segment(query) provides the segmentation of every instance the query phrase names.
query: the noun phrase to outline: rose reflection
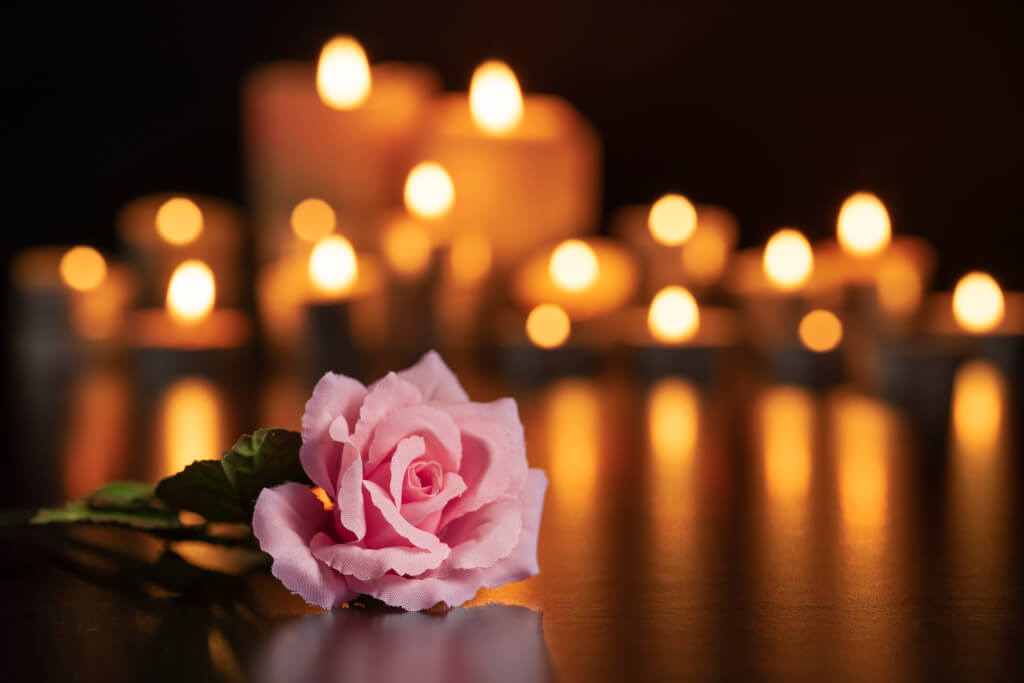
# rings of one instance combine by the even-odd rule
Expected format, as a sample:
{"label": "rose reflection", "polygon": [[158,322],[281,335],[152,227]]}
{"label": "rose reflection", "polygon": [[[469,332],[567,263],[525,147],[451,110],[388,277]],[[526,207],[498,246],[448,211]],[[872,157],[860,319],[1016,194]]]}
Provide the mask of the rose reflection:
{"label": "rose reflection", "polygon": [[473,608],[459,608],[441,616],[412,612],[388,613],[341,609],[320,615],[304,617],[288,624],[275,634],[255,668],[255,680],[277,683],[344,680],[387,683],[472,681],[481,683],[554,680],[543,636],[540,613],[523,607],[492,604]]}

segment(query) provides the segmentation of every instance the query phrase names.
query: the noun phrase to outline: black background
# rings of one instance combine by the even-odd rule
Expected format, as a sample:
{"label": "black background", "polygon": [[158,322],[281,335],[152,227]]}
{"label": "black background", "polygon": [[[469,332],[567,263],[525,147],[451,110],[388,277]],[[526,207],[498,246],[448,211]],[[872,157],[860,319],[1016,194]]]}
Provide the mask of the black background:
{"label": "black background", "polygon": [[891,212],[895,231],[925,235],[940,247],[939,286],[949,286],[968,268],[986,268],[1008,286],[1024,287],[1020,268],[1022,121],[1021,3],[957,3],[708,2],[551,3],[520,0],[445,2],[185,2],[38,4],[9,18],[5,97],[7,188],[3,256],[32,243],[86,241],[113,247],[113,216],[119,204],[144,193],[179,189],[244,200],[239,104],[240,80],[252,66],[280,58],[315,58],[323,42],[335,33],[353,33],[364,43],[371,60],[416,60],[435,66],[449,89],[465,89],[475,64],[491,56],[511,63],[526,90],[563,94],[595,123],[605,144],[605,214],[622,204],[649,201],[668,189],[733,208],[741,220],[743,243],[754,244],[784,224],[798,226],[814,238],[832,234],[837,206],[848,193],[863,188],[879,193]]}

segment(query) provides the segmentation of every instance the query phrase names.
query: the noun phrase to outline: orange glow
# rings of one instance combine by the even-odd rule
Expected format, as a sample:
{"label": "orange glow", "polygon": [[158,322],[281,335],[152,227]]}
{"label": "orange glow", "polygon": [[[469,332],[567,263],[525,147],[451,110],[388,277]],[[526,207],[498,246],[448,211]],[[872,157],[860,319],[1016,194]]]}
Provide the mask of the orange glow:
{"label": "orange glow", "polygon": [[[890,425],[883,405],[864,396],[847,395],[839,397],[836,407],[834,430],[841,508],[845,527],[857,537],[864,531],[879,531],[884,523],[887,515],[888,478],[887,463],[890,450]],[[860,536],[861,541],[871,539]]]}
{"label": "orange glow", "polygon": [[214,307],[216,295],[215,279],[212,272],[206,264],[198,260],[188,260],[179,265],[173,273],[167,290],[166,303],[168,311],[177,322],[189,324],[198,322],[206,318]]}
{"label": "orange glow", "polygon": [[358,277],[358,265],[353,247],[347,239],[337,234],[322,239],[316,244],[311,253],[308,266],[308,274],[315,289],[321,293],[332,295],[340,294],[352,288]]}
{"label": "orange glow", "polygon": [[450,249],[450,262],[453,279],[457,286],[467,288],[475,286],[483,282],[490,271],[492,260],[492,252],[490,243],[484,235],[472,232],[458,234],[452,241]]}
{"label": "orange glow", "polygon": [[921,277],[912,263],[905,259],[899,258],[887,258],[881,265],[878,272],[877,294],[880,307],[888,314],[897,316],[910,314],[917,310],[921,299],[923,286]]}
{"label": "orange glow", "polygon": [[830,311],[819,309],[807,313],[800,322],[798,330],[799,337],[804,346],[812,351],[820,353],[831,351],[839,345],[843,335],[843,327],[838,317]]}
{"label": "orange glow", "polygon": [[596,387],[585,379],[566,379],[552,385],[547,396],[546,415],[548,470],[556,504],[567,513],[569,518],[579,522],[588,520],[591,512],[600,456],[601,408]]}
{"label": "orange glow", "polygon": [[711,226],[707,228],[698,228],[691,237],[687,240],[681,253],[683,271],[691,278],[700,283],[710,283],[716,281],[724,271],[731,247],[726,232],[718,226]]}
{"label": "orange glow", "polygon": [[336,224],[336,214],[330,205],[323,200],[315,198],[309,198],[297,203],[291,214],[291,226],[295,235],[304,241],[314,243],[334,231]]}
{"label": "orange glow", "polygon": [[766,275],[773,285],[782,290],[789,291],[797,289],[807,282],[813,269],[813,255],[810,244],[799,231],[789,228],[785,228],[775,233],[769,240],[765,248],[763,258],[763,267]]}
{"label": "orange glow", "polygon": [[316,85],[319,96],[323,102],[334,109],[345,110],[354,109],[363,105],[369,96],[371,89],[371,73],[366,55],[361,45],[353,38],[346,36],[332,38],[322,49],[317,67]]}
{"label": "orange glow", "polygon": [[891,239],[891,228],[889,216],[885,207],[878,197],[870,193],[858,192],[846,199],[841,207],[837,223],[837,238],[843,250],[852,255],[860,257],[873,255],[882,252],[888,245]]}
{"label": "orange glow", "polygon": [[474,123],[481,131],[494,136],[505,136],[518,126],[523,116],[523,101],[520,87],[514,73],[503,61],[489,60],[478,66],[472,77],[469,94],[470,109]]}
{"label": "orange glow", "polygon": [[60,260],[59,268],[62,280],[69,287],[77,291],[87,291],[95,289],[103,283],[107,274],[106,262],[101,254],[90,246],[77,246],[68,250]]}
{"label": "orange glow", "polygon": [[691,202],[685,197],[679,194],[666,194],[655,202],[651,208],[648,220],[649,230],[656,241],[667,246],[677,246],[683,244],[693,235],[697,225],[697,212]]}
{"label": "orange glow", "polygon": [[571,331],[570,319],[563,309],[553,304],[541,304],[534,308],[527,317],[526,326],[527,335],[531,342],[537,346],[548,349],[560,346],[568,339]]}
{"label": "orange glow", "polygon": [[430,236],[424,227],[414,220],[410,219],[397,220],[386,232],[384,236],[384,252],[390,266],[402,277],[413,278],[420,276],[425,272],[430,262],[432,246]]}
{"label": "orange glow", "polygon": [[765,483],[768,494],[772,500],[784,504],[800,503],[806,500],[810,486],[813,456],[814,430],[814,399],[807,390],[791,386],[777,386],[767,390],[759,397],[759,413]]}
{"label": "orange glow", "polygon": [[123,476],[128,453],[129,416],[131,387],[122,373],[94,366],[77,378],[72,385],[69,420],[66,435],[65,498],[70,499],[80,498],[106,483]]}
{"label": "orange glow", "polygon": [[223,414],[223,401],[216,386],[208,380],[200,377],[184,377],[174,382],[167,390],[161,401],[158,411],[162,446],[162,456],[157,465],[158,471],[154,473],[157,478],[176,473],[196,460],[211,459],[219,460],[225,444],[222,426]]}
{"label": "orange glow", "polygon": [[984,361],[974,360],[960,367],[954,379],[952,412],[954,432],[958,446],[968,455],[979,458],[992,457],[999,442],[1007,391],[1005,380],[996,368]]}
{"label": "orange glow", "polygon": [[652,300],[648,313],[648,328],[656,340],[667,343],[678,343],[691,339],[699,329],[700,317],[697,302],[687,289],[677,286],[668,286],[659,291]]}
{"label": "orange glow", "polygon": [[567,291],[576,292],[582,291],[594,283],[599,274],[599,263],[593,249],[581,240],[571,239],[562,243],[553,251],[549,263],[549,274],[555,284]]}
{"label": "orange glow", "polygon": [[975,271],[964,276],[955,287],[952,303],[955,319],[962,328],[973,333],[984,333],[993,330],[1001,323],[1005,313],[1005,306],[1003,293],[997,282],[988,274]]}
{"label": "orange glow", "polygon": [[203,226],[203,217],[200,209],[194,202],[186,198],[177,197],[168,200],[158,208],[155,221],[158,234],[168,243],[179,246],[188,244],[196,240],[202,232]]}
{"label": "orange glow", "polygon": [[677,378],[667,378],[659,381],[652,388],[648,397],[647,410],[648,435],[653,453],[660,469],[673,469],[692,462],[698,435],[699,397],[697,390],[690,382]]}
{"label": "orange glow", "polygon": [[451,177],[445,168],[436,162],[425,161],[416,165],[409,173],[404,189],[404,199],[406,208],[411,214],[424,219],[435,219],[442,218],[450,212],[455,202],[455,190]]}

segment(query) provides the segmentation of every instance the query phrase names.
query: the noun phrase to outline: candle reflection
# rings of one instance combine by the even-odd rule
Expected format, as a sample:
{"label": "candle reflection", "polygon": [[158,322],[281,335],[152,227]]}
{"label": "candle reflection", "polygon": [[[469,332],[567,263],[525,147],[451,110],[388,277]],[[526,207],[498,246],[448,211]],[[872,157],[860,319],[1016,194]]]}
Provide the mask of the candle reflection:
{"label": "candle reflection", "polygon": [[973,361],[966,364],[957,372],[954,382],[952,415],[954,431],[958,452],[972,461],[987,460],[994,456],[1000,438],[1006,389],[1004,380],[996,368],[984,361]]}
{"label": "candle reflection", "polygon": [[814,435],[814,404],[812,395],[806,390],[792,386],[779,386],[768,389],[761,395],[758,412],[762,445],[765,486],[773,511],[785,510],[791,512],[805,504],[810,486]]}
{"label": "candle reflection", "polygon": [[158,410],[158,421],[160,453],[154,464],[153,479],[158,479],[180,471],[195,460],[210,459],[219,459],[230,438],[224,427],[224,398],[216,385],[203,377],[187,376],[177,380],[169,386],[162,398]]}
{"label": "candle reflection", "polygon": [[694,463],[699,432],[700,400],[696,387],[688,381],[677,378],[666,378],[653,385],[647,399],[647,429],[652,458],[651,479],[653,516],[655,520],[655,557],[662,560],[677,557],[678,553],[669,552],[679,541],[684,520],[692,514],[694,503]]}
{"label": "candle reflection", "polygon": [[68,500],[78,499],[109,481],[125,477],[125,458],[127,451],[129,388],[124,376],[111,369],[95,368],[84,373],[73,383],[67,436],[64,492]]}
{"label": "candle reflection", "polygon": [[546,416],[547,445],[553,502],[562,510],[561,516],[577,524],[586,520],[590,516],[598,468],[601,415],[598,395],[593,384],[586,380],[574,378],[560,381],[551,387],[547,397]]}
{"label": "candle reflection", "polygon": [[848,541],[874,545],[880,542],[882,530],[888,516],[888,458],[890,447],[890,427],[885,409],[882,405],[867,397],[850,394],[837,395],[834,407],[833,424],[839,486],[841,514]]}

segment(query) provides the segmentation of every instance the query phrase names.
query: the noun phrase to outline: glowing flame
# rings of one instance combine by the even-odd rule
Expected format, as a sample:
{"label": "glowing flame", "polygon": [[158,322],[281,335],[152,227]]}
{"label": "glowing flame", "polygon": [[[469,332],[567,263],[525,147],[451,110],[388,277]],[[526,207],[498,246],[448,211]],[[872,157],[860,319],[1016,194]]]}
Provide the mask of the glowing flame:
{"label": "glowing flame", "polygon": [[881,308],[890,315],[907,315],[917,310],[921,298],[923,287],[922,279],[914,265],[905,259],[901,258],[892,258],[884,261],[878,271],[877,295]]}
{"label": "glowing flame", "polygon": [[651,333],[657,340],[668,343],[678,343],[693,338],[699,327],[700,318],[697,302],[687,289],[677,286],[670,286],[664,288],[657,293],[651,302],[648,313],[648,326]]}
{"label": "glowing flame", "polygon": [[537,346],[548,349],[560,346],[568,339],[571,329],[569,317],[563,309],[553,304],[542,304],[535,307],[528,315],[526,323],[526,329],[527,335],[531,342]]}
{"label": "glowing flame", "polygon": [[155,221],[158,234],[167,242],[174,245],[185,245],[197,240],[203,228],[203,217],[200,209],[194,202],[186,198],[177,197],[168,200],[158,208]]}
{"label": "glowing flame", "polygon": [[790,291],[799,288],[809,279],[813,268],[813,254],[809,243],[799,231],[789,228],[785,228],[775,233],[769,240],[764,250],[763,265],[766,276],[779,289]]}
{"label": "glowing flame", "polygon": [[789,504],[802,502],[806,499],[810,486],[814,436],[814,403],[812,395],[804,389],[786,386],[779,386],[767,390],[759,399],[759,414],[763,452],[765,481],[767,492],[777,502]]}
{"label": "glowing flame", "polygon": [[996,368],[984,361],[975,360],[967,363],[958,370],[954,380],[952,413],[955,437],[960,447],[971,456],[984,457],[993,455],[1000,436],[1006,392],[1005,380]]}
{"label": "glowing flame", "polygon": [[573,239],[561,243],[553,252],[549,262],[549,273],[553,281],[560,287],[566,290],[575,292],[584,290],[595,281],[599,273],[599,263],[593,249],[583,241]]}
{"label": "glowing flame", "polygon": [[400,276],[411,278],[416,277],[425,272],[429,264],[432,247],[430,237],[425,228],[415,221],[410,219],[398,221],[387,230],[384,237],[384,252],[389,263]]}
{"label": "glowing flame", "polygon": [[469,98],[471,114],[475,125],[484,132],[496,136],[506,135],[516,128],[523,116],[523,101],[519,85],[514,73],[504,62],[491,60],[483,63],[475,71],[471,81]]}
{"label": "glowing flame", "polygon": [[486,278],[490,270],[492,259],[492,252],[490,244],[485,235],[469,232],[460,234],[453,239],[450,249],[450,262],[453,279],[458,286],[465,287],[471,287],[480,283]]}
{"label": "glowing flame", "polygon": [[207,317],[215,304],[216,292],[214,275],[206,264],[198,260],[188,260],[179,265],[172,274],[166,297],[166,306],[172,317],[181,323],[195,323]]}
{"label": "glowing flame", "polygon": [[411,214],[426,219],[436,219],[445,216],[453,207],[455,200],[455,189],[449,173],[437,162],[425,161],[416,165],[409,173],[404,189],[404,198],[406,207]]}
{"label": "glowing flame", "polygon": [[991,276],[982,272],[971,272],[963,277],[955,287],[952,303],[954,315],[960,326],[972,333],[983,333],[993,330],[1001,323],[1005,312],[1005,305],[1002,290]]}
{"label": "glowing flame", "polygon": [[340,294],[351,288],[357,279],[358,266],[354,250],[350,242],[342,236],[332,235],[321,239],[314,247],[310,256],[308,267],[309,278],[315,289],[325,294]]}
{"label": "glowing flame", "polygon": [[62,280],[69,287],[78,291],[88,291],[96,288],[103,283],[107,274],[107,267],[103,256],[93,248],[86,246],[77,246],[68,250],[60,260],[59,269]]}
{"label": "glowing flame", "polygon": [[843,334],[843,326],[838,317],[830,311],[819,309],[807,313],[799,323],[798,332],[799,337],[804,346],[812,351],[820,353],[831,351],[839,345]]}
{"label": "glowing flame", "polygon": [[162,398],[159,410],[163,452],[158,467],[157,478],[176,473],[196,460],[219,459],[226,442],[222,433],[223,403],[217,386],[208,380],[197,377],[184,377],[173,383]]}
{"label": "glowing flame", "polygon": [[294,208],[291,214],[291,226],[295,235],[304,241],[314,243],[334,231],[336,224],[336,214],[330,205],[323,200],[315,198],[308,198],[298,203]]}
{"label": "glowing flame", "polygon": [[868,256],[879,253],[887,247],[891,238],[891,228],[889,216],[883,203],[874,194],[859,192],[846,199],[840,210],[837,225],[837,237],[842,248],[847,252],[856,256]]}
{"label": "glowing flame", "polygon": [[352,37],[343,36],[333,38],[324,47],[321,52],[317,70],[316,82],[317,90],[323,102],[334,109],[346,110],[360,107],[368,99],[371,88],[371,76],[367,57],[361,45]]}
{"label": "glowing flame", "polygon": [[697,225],[697,215],[696,210],[690,201],[684,196],[677,194],[667,194],[655,202],[652,206],[649,214],[648,225],[651,234],[657,242],[667,246],[677,246],[683,244],[693,235]]}

